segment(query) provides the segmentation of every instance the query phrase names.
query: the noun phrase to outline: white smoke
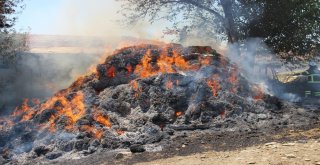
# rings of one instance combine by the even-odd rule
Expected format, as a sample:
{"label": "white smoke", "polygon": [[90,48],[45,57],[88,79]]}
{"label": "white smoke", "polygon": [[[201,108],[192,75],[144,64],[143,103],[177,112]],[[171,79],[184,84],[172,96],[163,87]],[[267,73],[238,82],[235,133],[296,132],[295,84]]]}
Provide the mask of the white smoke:
{"label": "white smoke", "polygon": [[300,97],[293,93],[285,93],[283,87],[279,81],[278,81],[276,76],[279,71],[283,70],[284,66],[283,60],[282,60],[275,54],[266,46],[261,38],[251,38],[245,42],[240,45],[236,44],[228,44],[225,54],[233,63],[236,63],[240,70],[240,73],[250,82],[259,86],[264,92],[268,94],[277,96],[280,98],[291,101],[299,101]]}

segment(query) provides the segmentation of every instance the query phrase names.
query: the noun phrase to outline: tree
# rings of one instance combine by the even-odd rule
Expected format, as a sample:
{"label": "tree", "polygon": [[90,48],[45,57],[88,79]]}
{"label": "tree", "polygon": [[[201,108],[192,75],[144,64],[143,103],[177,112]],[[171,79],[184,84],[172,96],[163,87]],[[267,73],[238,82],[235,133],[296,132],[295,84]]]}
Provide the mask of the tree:
{"label": "tree", "polygon": [[[170,21],[177,22],[182,20],[186,21],[190,18],[194,18],[195,15],[199,14],[204,17],[208,13],[215,18],[213,18],[216,23],[215,25],[220,29],[223,27],[225,30],[228,37],[228,41],[232,43],[237,41],[237,37],[234,31],[235,30],[234,25],[232,9],[229,5],[232,4],[232,0],[221,0],[223,3],[220,4],[220,1],[204,0],[199,1],[191,0],[129,0],[117,0],[120,1],[125,2],[123,6],[124,12],[130,23],[135,22],[140,19],[148,17],[150,22],[160,19],[164,18]],[[223,12],[225,15],[224,17]]]}
{"label": "tree", "polygon": [[15,97],[14,90],[16,90],[18,81],[21,76],[21,70],[25,71],[26,67],[18,67],[23,55],[25,55],[24,51],[28,49],[28,44],[27,46],[28,38],[28,33],[17,33],[14,28],[14,24],[17,18],[17,15],[23,7],[22,0],[0,0],[0,110],[1,108],[0,116],[7,112],[7,108],[11,108],[11,106],[16,105],[17,101],[19,101],[19,97]]}
{"label": "tree", "polygon": [[189,32],[195,29],[207,30],[208,34],[212,33],[215,34],[215,38],[225,39],[230,43],[236,44],[245,41],[249,38],[255,37],[259,37],[277,53],[284,52],[293,51],[298,54],[309,52],[319,49],[319,30],[320,22],[319,18],[320,14],[320,1],[318,0],[262,0],[117,0],[123,2],[123,12],[131,24],[138,20],[148,18],[150,22],[156,21],[160,19],[165,19],[171,21],[176,31],[180,33],[184,33]]}
{"label": "tree", "polygon": [[20,6],[21,9],[23,6],[18,5],[21,4],[22,0],[1,0],[0,3],[0,29],[3,30],[5,28],[9,28],[13,26],[16,19],[16,17],[12,17],[12,15],[16,14],[17,10]]}
{"label": "tree", "polygon": [[18,54],[28,49],[27,44],[28,39],[28,35],[25,33],[21,34],[17,34],[14,28],[13,27],[16,20],[16,14],[18,13],[19,9],[23,9],[22,0],[1,0],[0,3],[0,66],[4,67],[8,67],[8,65],[16,63]]}
{"label": "tree", "polygon": [[316,53],[313,51],[319,50],[320,42],[320,0],[307,0],[303,1],[299,0],[283,0],[279,1],[275,0],[255,0],[247,2],[243,1],[242,4],[244,4],[241,12],[243,17],[251,18],[249,22],[241,26],[242,28],[241,34],[243,40],[249,37],[258,37],[264,39],[264,42],[276,52],[287,52],[291,51],[297,54],[305,54]]}

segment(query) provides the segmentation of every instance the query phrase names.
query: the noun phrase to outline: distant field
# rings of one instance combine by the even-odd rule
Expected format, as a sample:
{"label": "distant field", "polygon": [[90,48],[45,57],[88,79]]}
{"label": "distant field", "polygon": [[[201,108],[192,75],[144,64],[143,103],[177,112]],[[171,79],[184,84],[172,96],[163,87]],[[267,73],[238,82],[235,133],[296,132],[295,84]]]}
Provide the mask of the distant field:
{"label": "distant field", "polygon": [[164,42],[153,40],[142,39],[124,36],[119,38],[107,38],[103,37],[83,36],[70,36],[48,35],[30,35],[30,52],[40,54],[80,54],[78,53],[85,54],[101,54],[105,52],[111,52],[115,49],[120,48],[127,46],[142,44],[164,44]]}
{"label": "distant field", "polygon": [[106,48],[110,47],[111,45],[110,43],[108,44],[106,39],[97,37],[72,36],[68,36],[48,35],[31,35],[30,40],[30,52],[32,53],[43,54],[41,53],[48,54],[79,54],[77,53],[86,54],[92,54],[102,53],[104,52]]}

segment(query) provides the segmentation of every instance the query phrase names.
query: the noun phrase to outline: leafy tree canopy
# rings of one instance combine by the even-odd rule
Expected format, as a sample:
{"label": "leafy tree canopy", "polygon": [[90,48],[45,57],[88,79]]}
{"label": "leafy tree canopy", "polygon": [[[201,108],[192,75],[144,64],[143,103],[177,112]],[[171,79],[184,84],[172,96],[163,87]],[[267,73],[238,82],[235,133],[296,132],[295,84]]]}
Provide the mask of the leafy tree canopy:
{"label": "leafy tree canopy", "polygon": [[27,33],[20,34],[16,33],[16,32],[13,26],[16,20],[16,17],[19,11],[24,7],[22,3],[23,0],[0,0],[0,69],[8,67],[8,65],[16,63],[18,59],[17,60],[17,55],[22,52],[28,49],[27,43],[28,39],[28,37]]}
{"label": "leafy tree canopy", "polygon": [[180,40],[188,34],[195,31],[202,34],[199,36],[209,37],[213,39],[227,40],[230,43],[241,43],[250,38],[254,38],[259,37],[276,53],[292,51],[295,54],[307,54],[319,52],[320,42],[320,0],[117,0],[123,2],[123,12],[127,19],[128,23],[134,23],[141,19],[147,19],[152,22],[162,19],[170,20],[173,24],[173,29],[177,32]]}
{"label": "leafy tree canopy", "polygon": [[9,28],[13,26],[16,19],[15,15],[14,17],[13,15],[17,13],[17,9],[20,8],[24,7],[20,5],[22,1],[23,0],[0,0],[0,29],[7,28]]}

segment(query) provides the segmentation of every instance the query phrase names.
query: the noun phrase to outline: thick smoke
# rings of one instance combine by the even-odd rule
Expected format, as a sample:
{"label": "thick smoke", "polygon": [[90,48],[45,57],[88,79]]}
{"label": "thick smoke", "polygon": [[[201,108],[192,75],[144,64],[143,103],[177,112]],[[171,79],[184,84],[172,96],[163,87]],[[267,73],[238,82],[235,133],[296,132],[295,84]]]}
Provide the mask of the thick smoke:
{"label": "thick smoke", "polygon": [[253,83],[264,84],[269,76],[266,74],[261,74],[261,72],[263,73],[267,73],[268,67],[267,62],[271,62],[269,61],[276,59],[263,43],[261,39],[257,38],[247,40],[244,44],[241,45],[237,44],[231,44],[227,46],[226,55],[231,60],[238,65],[241,70],[241,74],[242,72],[246,78]]}
{"label": "thick smoke", "polygon": [[54,27],[57,29],[59,33],[70,35],[94,36],[103,37],[110,43],[115,43],[121,41],[125,37],[132,37],[142,39],[157,40],[161,40],[163,35],[162,31],[167,25],[166,21],[161,21],[153,23],[152,25],[145,20],[141,20],[133,25],[124,24],[124,17],[119,11],[123,10],[121,7],[121,3],[114,0],[110,0],[106,1],[102,0],[93,0],[89,1],[83,0],[70,0],[63,3],[62,8],[57,12],[59,22],[53,23]]}
{"label": "thick smoke", "polygon": [[240,70],[240,73],[250,82],[259,86],[264,92],[278,97],[287,100],[295,102],[301,99],[297,94],[293,93],[289,93],[284,89],[284,85],[279,82],[277,77],[280,72],[288,71],[286,67],[288,64],[285,65],[284,61],[275,54],[266,46],[261,38],[252,38],[241,44],[228,44],[225,54],[232,62],[236,63]]}
{"label": "thick smoke", "polygon": [[[50,96],[59,90],[68,87],[78,77],[84,74],[88,73],[88,69],[93,69],[97,64],[102,62],[108,54],[117,48],[136,44],[147,43],[151,43],[150,39],[160,41],[162,35],[161,31],[164,27],[161,23],[153,26],[145,22],[141,22],[131,27],[125,27],[116,21],[122,19],[122,15],[117,13],[120,9],[121,4],[114,1],[109,1],[95,0],[91,1],[79,0],[71,0],[62,3],[62,7],[57,11],[55,19],[51,19],[39,20],[51,25],[59,35],[30,35],[30,52],[25,53],[21,53],[21,58],[16,66],[1,70],[1,82],[5,83],[0,91],[0,114],[7,114],[12,112],[17,105],[20,105],[24,98],[35,98],[44,99]],[[26,6],[25,13],[30,9]]]}
{"label": "thick smoke", "polygon": [[39,54],[26,53],[22,54],[17,66],[8,68],[6,69],[2,69],[2,79],[6,80],[2,87],[0,98],[1,105],[1,114],[9,113],[13,111],[15,107],[21,103],[23,99],[27,98],[30,99],[35,98],[40,99],[44,99],[50,96],[54,93],[61,89],[65,88],[71,84],[78,76],[85,73],[90,66],[97,61],[97,56],[93,57],[85,54],[57,54],[47,55]]}

